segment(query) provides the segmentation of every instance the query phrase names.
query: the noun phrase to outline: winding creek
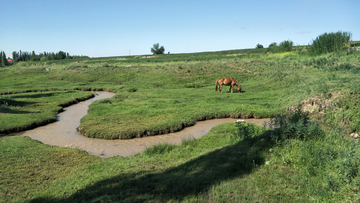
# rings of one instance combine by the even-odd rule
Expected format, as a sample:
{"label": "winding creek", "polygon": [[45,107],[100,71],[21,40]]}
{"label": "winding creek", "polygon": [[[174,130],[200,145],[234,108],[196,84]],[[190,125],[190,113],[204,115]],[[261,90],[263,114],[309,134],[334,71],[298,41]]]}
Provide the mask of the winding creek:
{"label": "winding creek", "polygon": [[[227,122],[234,122],[238,119],[230,118],[216,119],[197,122],[194,126],[188,127],[178,132],[161,135],[131,139],[129,140],[107,140],[84,137],[78,133],[76,129],[80,124],[80,119],[87,114],[88,107],[93,101],[101,99],[109,98],[115,95],[114,93],[106,92],[94,92],[96,96],[93,98],[65,108],[63,112],[59,113],[57,117],[57,122],[20,133],[17,135],[28,136],[45,144],[63,147],[67,147],[76,148],[87,151],[90,154],[105,158],[112,156],[130,156],[143,151],[147,148],[160,143],[179,144],[184,140],[191,138],[199,138],[207,134],[210,129],[215,126]],[[244,119],[246,122],[261,125],[270,119]]]}

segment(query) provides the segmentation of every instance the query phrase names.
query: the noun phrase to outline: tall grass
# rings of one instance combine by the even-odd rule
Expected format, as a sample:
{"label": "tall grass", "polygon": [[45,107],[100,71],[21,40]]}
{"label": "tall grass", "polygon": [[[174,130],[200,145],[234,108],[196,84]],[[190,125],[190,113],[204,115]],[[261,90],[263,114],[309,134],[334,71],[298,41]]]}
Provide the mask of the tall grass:
{"label": "tall grass", "polygon": [[314,40],[313,39],[312,45],[310,51],[312,54],[317,55],[329,53],[341,50],[345,47],[346,43],[350,42],[351,37],[351,33],[349,32],[343,32],[339,31],[335,33],[333,32],[329,33],[325,33],[319,36]]}

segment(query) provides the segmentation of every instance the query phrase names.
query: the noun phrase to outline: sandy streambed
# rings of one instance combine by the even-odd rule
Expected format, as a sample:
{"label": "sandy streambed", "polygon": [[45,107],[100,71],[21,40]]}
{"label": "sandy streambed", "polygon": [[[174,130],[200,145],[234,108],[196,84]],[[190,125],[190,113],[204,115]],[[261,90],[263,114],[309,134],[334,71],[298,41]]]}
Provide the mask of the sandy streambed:
{"label": "sandy streambed", "polygon": [[[95,92],[96,96],[93,98],[68,107],[64,108],[64,112],[58,113],[58,121],[50,124],[20,133],[19,135],[27,136],[40,141],[45,144],[53,145],[63,147],[67,147],[76,148],[87,151],[90,154],[102,157],[119,156],[130,156],[143,151],[148,147],[162,143],[179,144],[184,140],[191,138],[197,139],[207,134],[210,129],[215,126],[227,122],[234,122],[238,119],[230,118],[215,119],[203,121],[198,121],[194,126],[188,127],[178,132],[167,134],[148,137],[136,138],[128,140],[107,140],[85,137],[79,134],[76,129],[80,124],[80,119],[87,114],[88,107],[93,101],[101,99],[109,98],[115,95],[114,93],[104,92]],[[261,125],[270,119],[244,119],[246,122]]]}

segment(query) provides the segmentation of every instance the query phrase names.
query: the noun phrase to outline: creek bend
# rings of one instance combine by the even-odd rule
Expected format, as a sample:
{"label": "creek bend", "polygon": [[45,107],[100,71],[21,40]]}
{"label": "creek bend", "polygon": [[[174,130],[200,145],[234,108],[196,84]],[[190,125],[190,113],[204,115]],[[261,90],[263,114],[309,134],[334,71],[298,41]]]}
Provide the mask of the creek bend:
{"label": "creek bend", "polygon": [[[77,148],[86,151],[90,154],[105,158],[112,156],[131,156],[143,151],[147,148],[161,143],[176,144],[180,144],[184,140],[191,138],[197,139],[207,134],[212,127],[227,122],[234,122],[239,119],[231,118],[214,119],[203,121],[199,121],[193,126],[187,127],[180,131],[173,133],[139,138],[135,138],[128,140],[108,140],[85,137],[78,133],[76,129],[80,124],[80,119],[87,114],[88,107],[93,101],[101,99],[110,98],[116,94],[107,92],[94,92],[95,97],[78,103],[63,109],[65,110],[57,115],[57,122],[19,133],[18,135],[27,136],[33,139],[38,140],[45,144],[63,147]],[[261,125],[265,122],[269,122],[269,119],[244,119],[246,122]]]}

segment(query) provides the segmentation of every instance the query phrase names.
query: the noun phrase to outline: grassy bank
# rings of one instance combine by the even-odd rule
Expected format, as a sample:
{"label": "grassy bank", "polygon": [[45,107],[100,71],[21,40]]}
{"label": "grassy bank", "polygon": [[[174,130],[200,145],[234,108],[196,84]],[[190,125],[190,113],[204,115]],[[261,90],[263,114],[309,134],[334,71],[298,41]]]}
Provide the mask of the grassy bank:
{"label": "grassy bank", "polygon": [[[348,139],[336,131],[325,132],[316,124],[307,124],[307,115],[297,111],[288,117],[280,115],[272,122],[276,125],[283,123],[281,128],[258,135],[266,129],[246,124],[226,123],[213,128],[207,135],[197,140],[187,141],[179,145],[162,144],[148,149],[143,153],[130,157],[115,157],[103,159],[88,155],[78,150],[47,146],[25,137],[5,137],[0,140],[1,157],[6,157],[1,163],[1,197],[2,202],[16,201],[43,202],[136,202],[182,202],[251,202],[336,201],[359,201],[359,182],[358,167],[360,163],[358,142]],[[257,132],[249,134],[244,140],[245,132]]]}
{"label": "grassy bank", "polygon": [[56,115],[65,107],[83,100],[93,97],[92,92],[74,91],[51,91],[47,92],[30,93],[20,94],[0,95],[0,115],[1,119],[0,126],[0,136],[31,129],[43,125],[56,121]]}

